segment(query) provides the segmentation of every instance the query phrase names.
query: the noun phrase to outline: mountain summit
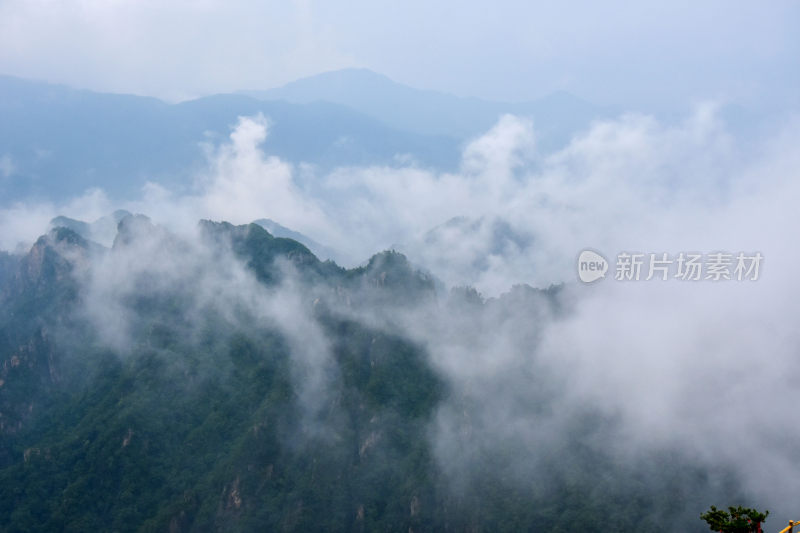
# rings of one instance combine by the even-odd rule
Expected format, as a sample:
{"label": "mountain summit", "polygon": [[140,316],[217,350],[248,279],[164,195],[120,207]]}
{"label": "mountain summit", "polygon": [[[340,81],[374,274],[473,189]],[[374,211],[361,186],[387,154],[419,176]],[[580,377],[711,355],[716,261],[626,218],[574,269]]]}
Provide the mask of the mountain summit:
{"label": "mountain summit", "polygon": [[570,134],[589,123],[592,119],[610,115],[610,110],[599,107],[563,91],[519,103],[499,102],[457,96],[442,92],[413,88],[396,82],[385,76],[366,69],[351,68],[327,72],[297,80],[281,87],[265,90],[241,91],[246,95],[263,100],[280,100],[300,104],[323,101],[346,106],[377,119],[395,128],[427,135],[443,135],[466,139],[479,135],[489,129],[502,114],[510,113],[532,117],[537,127],[549,141],[556,144],[565,142]]}

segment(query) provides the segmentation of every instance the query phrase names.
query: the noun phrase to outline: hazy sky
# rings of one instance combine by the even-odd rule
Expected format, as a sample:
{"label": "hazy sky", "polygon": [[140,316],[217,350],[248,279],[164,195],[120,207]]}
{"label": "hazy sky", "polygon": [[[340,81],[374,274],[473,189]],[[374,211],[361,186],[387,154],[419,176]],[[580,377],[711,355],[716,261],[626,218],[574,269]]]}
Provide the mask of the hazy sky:
{"label": "hazy sky", "polygon": [[[0,209],[0,248],[13,249],[17,241],[37,239],[55,214],[91,221],[119,206],[148,214],[161,224],[190,233],[199,217],[243,223],[267,216],[346,254],[353,265],[398,242],[414,262],[428,266],[449,285],[470,284],[493,296],[520,282],[542,287],[575,279],[575,257],[586,247],[614,256],[624,250],[676,254],[683,251],[763,253],[765,269],[757,283],[722,282],[627,284],[608,280],[594,289],[572,285],[575,313],[543,327],[538,356],[564,380],[565,405],[590,405],[621,419],[632,437],[619,442],[677,444],[690,453],[738,465],[750,488],[788,509],[800,488],[796,443],[800,438],[797,420],[800,333],[793,319],[800,314],[796,228],[800,223],[800,118],[770,125],[769,136],[739,142],[708,103],[674,121],[636,113],[594,123],[554,153],[539,153],[534,124],[525,118],[503,116],[493,128],[465,146],[458,172],[440,173],[413,165],[346,167],[327,173],[279,159],[261,150],[269,129],[269,116],[241,117],[226,141],[207,150],[208,162],[190,195],[150,182],[139,197],[117,206],[97,189],[56,204],[17,203]],[[800,0],[742,1],[575,2],[445,1],[252,2],[243,0],[0,0],[0,72],[102,90],[148,94],[174,99],[243,88],[267,88],[322,71],[364,66],[412,86],[496,99],[527,99],[563,88],[595,102],[629,108],[685,108],[699,100],[727,100],[755,107],[800,105]],[[482,408],[472,442],[523,443],[521,458],[538,450],[530,410],[517,406],[537,406],[535,392],[520,369],[528,367],[532,351],[507,332],[526,332],[527,321],[487,328],[488,346],[455,345],[418,315],[419,339],[443,374]],[[110,311],[127,296],[128,269],[174,269],[156,245],[150,252],[105,265],[109,278],[95,283],[89,295],[103,300],[97,315],[106,326],[120,323]],[[246,301],[259,296],[246,283],[237,289],[222,271],[223,283],[201,278],[199,285]],[[506,222],[514,236],[498,250],[494,220]],[[286,324],[304,328],[303,316],[288,306]],[[0,152],[0,171],[10,175],[14,160]],[[463,226],[442,223],[467,214],[476,223]]]}
{"label": "hazy sky", "polygon": [[541,2],[498,0],[493,2],[352,0],[348,2],[217,0],[0,0],[0,72],[101,90],[130,92],[176,99],[244,88],[267,88],[323,71],[347,67],[366,67],[413,86],[487,98],[522,100],[563,88],[598,103],[635,106],[673,106],[707,98],[735,100],[748,104],[764,102],[798,104],[800,83],[800,1],[784,0],[766,2],[722,1],[591,2],[587,1]]}

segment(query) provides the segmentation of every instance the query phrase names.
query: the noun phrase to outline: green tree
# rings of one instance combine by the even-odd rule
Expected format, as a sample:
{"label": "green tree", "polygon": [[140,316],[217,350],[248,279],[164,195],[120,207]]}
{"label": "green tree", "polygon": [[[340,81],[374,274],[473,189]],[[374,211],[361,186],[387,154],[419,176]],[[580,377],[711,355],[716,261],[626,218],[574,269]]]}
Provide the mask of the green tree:
{"label": "green tree", "polygon": [[766,519],[770,512],[761,513],[757,510],[740,506],[736,507],[729,507],[727,511],[719,509],[712,505],[709,511],[700,515],[700,518],[708,523],[710,530],[725,533],[746,533],[761,532],[761,525]]}

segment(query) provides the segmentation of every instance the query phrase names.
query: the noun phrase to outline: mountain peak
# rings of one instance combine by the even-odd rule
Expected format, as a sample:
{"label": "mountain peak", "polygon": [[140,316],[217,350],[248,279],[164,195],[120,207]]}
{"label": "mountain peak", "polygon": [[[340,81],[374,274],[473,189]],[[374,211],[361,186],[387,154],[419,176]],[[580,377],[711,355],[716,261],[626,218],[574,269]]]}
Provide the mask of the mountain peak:
{"label": "mountain peak", "polygon": [[304,77],[288,83],[283,87],[288,87],[294,85],[301,85],[310,81],[360,83],[377,83],[398,84],[394,81],[389,78],[389,77],[366,68],[351,67],[342,69],[327,71],[317,74]]}
{"label": "mountain peak", "polygon": [[[559,91],[539,99],[515,103],[503,102],[461,97],[444,92],[414,88],[395,81],[384,75],[365,68],[345,68],[302,78],[282,86],[266,90],[241,91],[246,95],[263,100],[280,100],[297,104],[307,104],[315,102],[327,102],[351,108],[380,121],[396,129],[426,135],[434,135],[468,139],[483,133],[493,126],[502,115],[508,113],[533,116],[538,129],[555,137],[553,144],[563,144],[570,134],[606,112],[566,91]],[[564,115],[568,116],[569,127],[565,128],[562,124]]]}

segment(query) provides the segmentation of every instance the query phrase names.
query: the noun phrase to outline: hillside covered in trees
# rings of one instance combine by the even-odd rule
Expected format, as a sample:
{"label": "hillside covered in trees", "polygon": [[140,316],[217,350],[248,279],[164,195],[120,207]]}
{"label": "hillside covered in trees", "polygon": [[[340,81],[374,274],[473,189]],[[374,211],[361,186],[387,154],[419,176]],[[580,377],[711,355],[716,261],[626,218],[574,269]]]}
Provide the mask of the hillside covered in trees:
{"label": "hillside covered in trees", "polygon": [[[566,405],[559,393],[559,378],[536,360],[537,324],[571,312],[559,286],[544,291],[518,285],[500,297],[487,299],[468,287],[445,292],[433,275],[416,270],[400,253],[388,251],[373,256],[364,266],[350,270],[317,259],[302,243],[273,236],[257,224],[242,226],[202,221],[193,236],[174,235],[139,215],[123,217],[112,248],[105,248],[62,226],[41,237],[25,255],[0,255],[0,531],[699,531],[698,515],[715,498],[735,497],[735,477],[711,469],[670,448],[627,453],[615,419],[586,405]],[[498,370],[497,376],[448,372],[447,364],[467,368],[473,356],[503,358],[503,349],[529,352],[522,366]],[[492,404],[507,371],[523,376],[528,389],[511,403]],[[512,415],[525,423],[519,432],[504,436],[491,429]],[[439,357],[450,349],[455,358]]]}

